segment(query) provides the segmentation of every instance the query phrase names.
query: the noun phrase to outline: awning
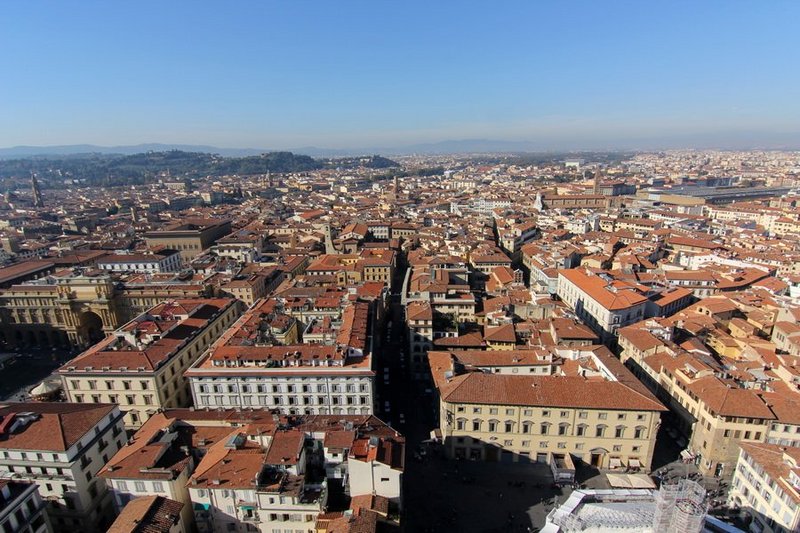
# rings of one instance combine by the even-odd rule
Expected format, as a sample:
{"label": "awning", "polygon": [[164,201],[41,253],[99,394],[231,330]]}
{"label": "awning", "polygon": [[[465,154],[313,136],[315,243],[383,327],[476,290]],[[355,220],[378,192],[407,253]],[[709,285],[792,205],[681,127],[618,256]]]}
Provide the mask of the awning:
{"label": "awning", "polygon": [[210,508],[210,504],[196,503],[194,503],[194,510],[208,511]]}
{"label": "awning", "polygon": [[440,428],[437,428],[430,431],[430,438],[439,441],[441,440],[442,436]]}
{"label": "awning", "polygon": [[640,468],[641,466],[641,464],[639,460],[635,458],[633,458],[629,460],[629,463],[630,467],[636,468]]}
{"label": "awning", "polygon": [[240,508],[243,510],[256,510],[257,508],[256,506],[247,504],[249,505],[240,505]]}
{"label": "awning", "polygon": [[610,467],[613,468],[617,468],[621,467],[621,463],[620,459],[616,458],[611,458],[610,461]]}
{"label": "awning", "polygon": [[693,458],[693,454],[687,450],[685,449],[680,452],[681,457],[686,460],[689,460]]}
{"label": "awning", "polygon": [[606,477],[610,486],[613,488],[655,489],[655,484],[649,476],[642,474],[617,474],[607,473]]}

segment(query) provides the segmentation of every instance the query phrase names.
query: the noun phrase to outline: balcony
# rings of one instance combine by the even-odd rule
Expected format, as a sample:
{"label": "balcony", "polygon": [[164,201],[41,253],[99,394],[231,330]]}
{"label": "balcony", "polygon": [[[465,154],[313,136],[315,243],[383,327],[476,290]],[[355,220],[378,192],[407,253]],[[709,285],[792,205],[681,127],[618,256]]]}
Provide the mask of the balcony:
{"label": "balcony", "polygon": [[255,504],[246,504],[244,505],[240,505],[239,508],[241,512],[240,518],[242,522],[249,523],[260,523],[261,521],[257,508]]}

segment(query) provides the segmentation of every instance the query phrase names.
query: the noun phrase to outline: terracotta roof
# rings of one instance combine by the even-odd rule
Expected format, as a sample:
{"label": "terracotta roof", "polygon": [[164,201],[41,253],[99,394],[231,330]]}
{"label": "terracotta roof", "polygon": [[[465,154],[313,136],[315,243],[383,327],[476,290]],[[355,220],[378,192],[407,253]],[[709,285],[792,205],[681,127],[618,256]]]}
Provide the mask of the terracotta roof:
{"label": "terracotta roof", "polygon": [[107,531],[109,533],[168,533],[173,526],[180,520],[180,514],[184,504],[161,496],[142,496],[129,501],[122,510],[117,518]]}
{"label": "terracotta roof", "polygon": [[6,434],[4,439],[0,441],[0,449],[10,449],[56,451],[66,451],[77,442],[115,409],[116,405],[104,404],[45,403],[14,403],[0,406],[0,417],[4,420],[0,424],[5,425],[6,418],[11,415],[16,416],[20,413],[31,412],[41,416],[38,420],[34,420],[11,434]]}
{"label": "terracotta roof", "polygon": [[624,384],[616,381],[602,381],[590,380],[580,377],[554,376],[520,376],[496,374],[492,375],[481,372],[475,372],[454,377],[442,387],[440,391],[443,401],[450,403],[534,406],[549,406],[594,409],[606,409],[660,411],[667,410],[658,401],[633,390]]}
{"label": "terracotta roof", "polygon": [[767,476],[779,486],[785,494],[789,496],[796,504],[800,504],[800,494],[789,480],[792,467],[787,459],[796,464],[800,464],[800,448],[784,447],[772,444],[751,442],[740,442],[741,450],[750,455],[756,464],[762,467]]}
{"label": "terracotta roof", "polygon": [[647,302],[647,298],[637,292],[629,285],[623,282],[609,282],[596,275],[591,275],[582,269],[561,269],[558,274],[572,283],[603,307],[609,310],[620,310],[636,306]]}

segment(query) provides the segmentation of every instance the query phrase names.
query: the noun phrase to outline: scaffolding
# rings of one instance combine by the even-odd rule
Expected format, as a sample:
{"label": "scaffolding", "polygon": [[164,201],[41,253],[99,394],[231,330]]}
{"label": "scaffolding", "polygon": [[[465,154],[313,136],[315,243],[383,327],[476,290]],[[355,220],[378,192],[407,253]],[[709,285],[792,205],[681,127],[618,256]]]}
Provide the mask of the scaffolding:
{"label": "scaffolding", "polygon": [[662,485],[656,496],[656,502],[653,520],[653,531],[661,533],[699,533],[702,529],[706,512],[705,502],[706,492],[702,486],[693,480],[681,479],[676,483]]}

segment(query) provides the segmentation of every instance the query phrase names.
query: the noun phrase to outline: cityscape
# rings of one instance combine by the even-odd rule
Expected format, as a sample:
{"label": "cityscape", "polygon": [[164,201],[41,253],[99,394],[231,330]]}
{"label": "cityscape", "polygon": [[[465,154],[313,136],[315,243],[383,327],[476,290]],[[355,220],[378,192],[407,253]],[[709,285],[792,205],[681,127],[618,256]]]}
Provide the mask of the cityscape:
{"label": "cityscape", "polygon": [[[0,436],[0,533],[292,533],[477,532],[786,533],[800,531],[800,137],[795,72],[778,79],[760,75],[776,65],[789,66],[798,49],[790,30],[799,6],[727,4],[663,8],[663,15],[637,8],[511,4],[503,15],[486,6],[368,6],[349,1],[338,7],[244,3],[237,8],[177,2],[157,9],[48,3],[37,8],[13,2],[2,11],[20,24],[0,39],[18,79],[0,91]],[[718,74],[753,58],[751,80],[722,88]],[[686,39],[670,46],[654,38],[679,28]],[[749,42],[739,40],[737,26],[750,24]]]}

